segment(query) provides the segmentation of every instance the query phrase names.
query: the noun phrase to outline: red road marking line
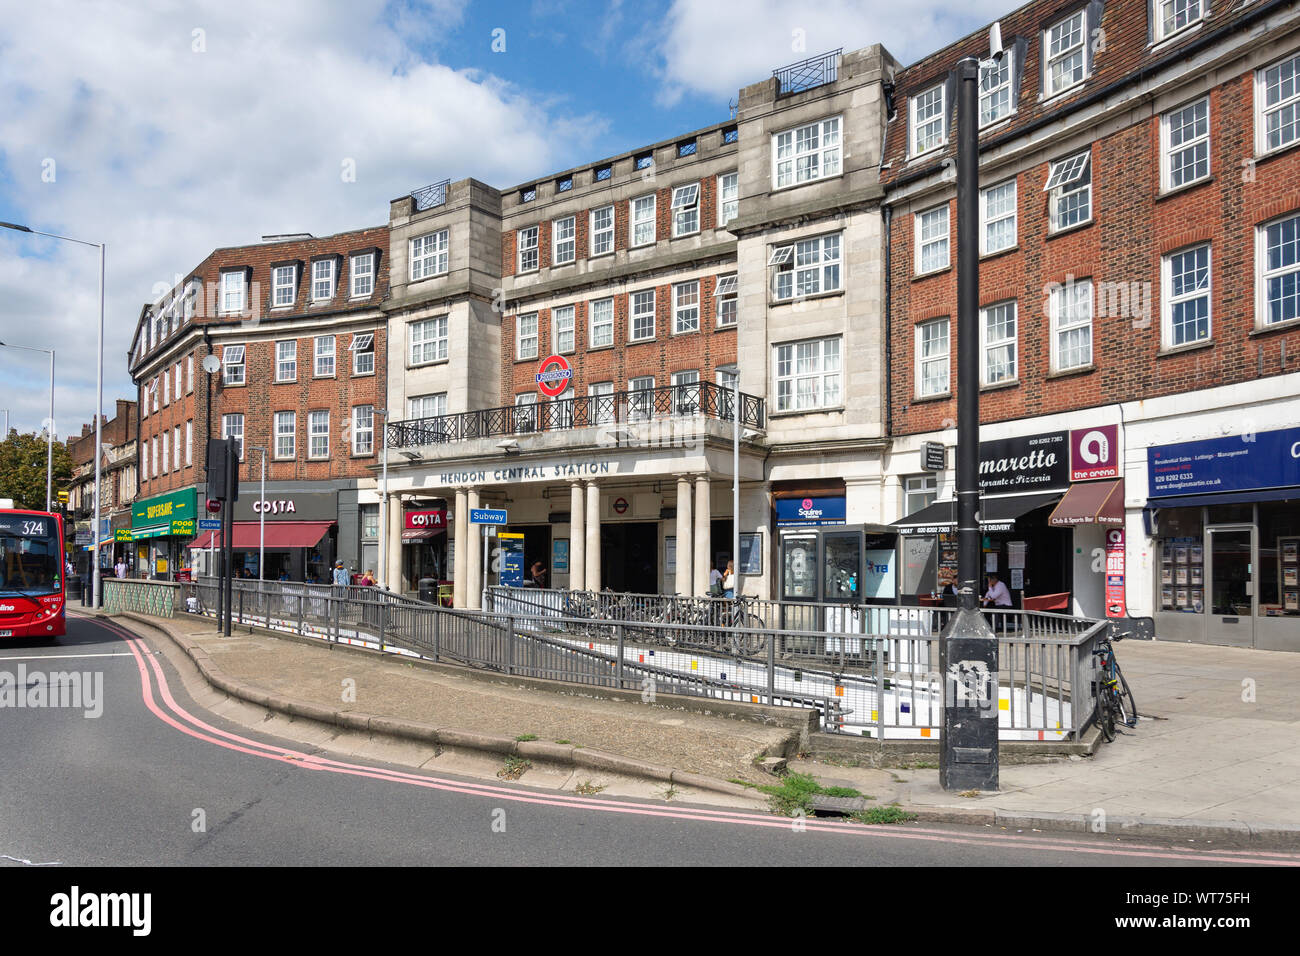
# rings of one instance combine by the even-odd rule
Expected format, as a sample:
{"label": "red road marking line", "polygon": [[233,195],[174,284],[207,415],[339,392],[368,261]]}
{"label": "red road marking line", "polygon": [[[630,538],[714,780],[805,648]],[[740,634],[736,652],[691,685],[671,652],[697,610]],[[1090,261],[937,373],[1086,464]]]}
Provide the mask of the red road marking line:
{"label": "red road marking line", "polygon": [[[342,762],[259,742],[216,728],[193,716],[175,701],[154,654],[144,655],[138,645],[146,646],[142,639],[113,622],[99,623],[124,641],[134,655],[141,678],[144,704],[159,720],[192,737],[234,751],[260,757],[292,761],[308,768],[469,795],[490,796],[514,802],[596,811],[795,830],[791,820],[771,819],[736,811],[681,808],[661,809],[624,801],[532,795],[492,785],[468,784],[439,778]],[[805,830],[983,846],[1009,845],[1021,848],[1118,856],[1232,863],[1248,859],[1267,865],[1300,866],[1300,856],[1263,851],[1228,850],[1199,852],[1182,848],[1135,845],[1120,849],[1059,842],[1047,838],[995,833],[958,836],[950,831],[916,827],[899,830],[849,826],[844,823],[825,823],[809,818],[801,823]],[[207,733],[183,725],[155,703],[148,668],[154,671],[164,703],[177,715]]]}

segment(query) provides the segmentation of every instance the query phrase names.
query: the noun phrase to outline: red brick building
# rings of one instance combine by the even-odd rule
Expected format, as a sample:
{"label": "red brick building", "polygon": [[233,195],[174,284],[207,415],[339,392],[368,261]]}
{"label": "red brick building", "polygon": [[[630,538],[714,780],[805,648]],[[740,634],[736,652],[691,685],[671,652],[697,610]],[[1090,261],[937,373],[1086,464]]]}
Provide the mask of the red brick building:
{"label": "red brick building", "polygon": [[[186,512],[193,521],[204,498],[207,438],[234,437],[242,441],[241,496],[235,512],[237,563],[256,575],[256,545],[249,546],[249,536],[262,519],[275,522],[275,547],[266,549],[268,577],[323,578],[336,558],[360,572],[362,527],[360,489],[373,486],[372,471],[379,449],[374,411],[385,407],[386,324],[379,307],[388,292],[387,227],[379,227],[324,237],[274,237],[260,244],[215,250],[158,302],[142,309],[129,364],[140,391],[140,491],[144,514],[136,516],[135,529],[154,535],[151,544],[141,535],[139,549],[155,552],[139,563],[166,575],[200,557],[190,548],[210,543],[174,515]],[[157,500],[155,511],[171,509],[173,524],[156,524],[148,502]],[[265,456],[266,500],[258,493]]]}
{"label": "red brick building", "polygon": [[[1096,558],[1106,526],[1128,536],[1125,615],[1160,625],[1161,636],[1296,648],[1294,604],[1281,555],[1300,529],[1300,489],[1272,498],[1278,487],[1300,486],[1296,467],[1214,500],[1163,494],[1149,483],[1148,449],[1233,435],[1250,451],[1254,435],[1300,425],[1300,315],[1295,238],[1300,225],[1300,128],[1296,121],[1300,58],[1300,11],[1295,3],[1151,2],[1132,0],[1068,4],[1046,0],[1023,6],[1000,21],[1006,56],[982,71],[980,153],[981,435],[984,443],[1031,443],[1045,433],[1115,427],[1120,459],[1116,497],[1127,504],[1106,525],[1039,505],[988,544],[1004,580],[1014,573],[1024,594],[1070,590],[1076,610],[1099,616],[1110,603]],[[951,496],[951,473],[928,474],[918,464],[922,440],[955,442],[956,339],[955,69],[960,58],[989,56],[987,31],[983,30],[898,72],[883,180],[888,199],[890,424],[903,515]],[[924,557],[920,546],[905,589],[927,590],[944,565]],[[1194,547],[1202,563],[1165,575],[1166,553]],[[1012,560],[1004,543],[1029,541],[1028,568],[1021,546]],[[1025,494],[1021,505],[999,501],[1002,511],[1036,504]],[[1071,490],[1039,482],[1039,492]]]}

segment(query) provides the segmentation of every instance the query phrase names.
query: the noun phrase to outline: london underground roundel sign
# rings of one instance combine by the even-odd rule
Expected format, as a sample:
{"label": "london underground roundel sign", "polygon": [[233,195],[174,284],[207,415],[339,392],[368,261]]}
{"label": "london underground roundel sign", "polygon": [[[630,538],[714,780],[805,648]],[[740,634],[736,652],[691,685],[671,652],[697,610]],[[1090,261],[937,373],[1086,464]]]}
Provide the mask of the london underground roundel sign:
{"label": "london underground roundel sign", "polygon": [[542,361],[535,376],[538,390],[550,398],[557,398],[569,386],[573,373],[568,361],[561,355],[551,355]]}

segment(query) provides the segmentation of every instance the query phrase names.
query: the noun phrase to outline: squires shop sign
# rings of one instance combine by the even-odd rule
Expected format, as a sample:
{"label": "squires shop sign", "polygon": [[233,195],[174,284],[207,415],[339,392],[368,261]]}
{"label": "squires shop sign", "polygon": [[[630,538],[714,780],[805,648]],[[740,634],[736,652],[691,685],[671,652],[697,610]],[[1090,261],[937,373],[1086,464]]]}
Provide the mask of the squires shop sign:
{"label": "squires shop sign", "polygon": [[979,486],[982,493],[990,494],[1047,491],[1066,488],[1070,482],[1069,459],[1070,455],[1069,432],[1062,431],[1023,437],[981,442],[979,448]]}

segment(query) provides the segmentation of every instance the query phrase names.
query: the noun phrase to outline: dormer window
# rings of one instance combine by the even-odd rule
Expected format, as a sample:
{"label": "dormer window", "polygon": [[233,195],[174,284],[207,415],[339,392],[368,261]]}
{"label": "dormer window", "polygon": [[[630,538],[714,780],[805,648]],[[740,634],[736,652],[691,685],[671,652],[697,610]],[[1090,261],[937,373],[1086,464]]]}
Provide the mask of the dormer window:
{"label": "dormer window", "polygon": [[1207,4],[1204,0],[1156,0],[1154,7],[1153,35],[1155,42],[1159,42],[1201,21],[1205,17]]}
{"label": "dormer window", "polygon": [[294,303],[296,295],[296,266],[290,264],[274,267],[272,271],[273,275],[273,308],[279,308],[291,307]]}
{"label": "dormer window", "polygon": [[374,286],[374,253],[365,253],[351,256],[350,265],[350,298],[361,298],[368,297],[372,294]]}
{"label": "dormer window", "polygon": [[1081,9],[1070,16],[1048,28],[1044,34],[1044,98],[1049,98],[1083,82],[1087,75],[1087,66],[1085,45],[1086,29],[1085,10]]}
{"label": "dormer window", "polygon": [[1012,107],[1013,48],[1008,48],[999,61],[981,69],[981,79],[979,103],[980,126],[984,127],[996,123],[1010,115]]}
{"label": "dormer window", "polygon": [[914,96],[911,102],[912,155],[917,156],[943,146],[946,142],[946,102],[945,85],[941,83]]}
{"label": "dormer window", "polygon": [[329,301],[334,297],[335,285],[335,261],[331,258],[327,259],[315,260],[312,264],[312,300],[316,302]]}
{"label": "dormer window", "polygon": [[246,278],[243,270],[225,272],[221,273],[221,310],[225,313],[238,313],[245,311],[245,304]]}

